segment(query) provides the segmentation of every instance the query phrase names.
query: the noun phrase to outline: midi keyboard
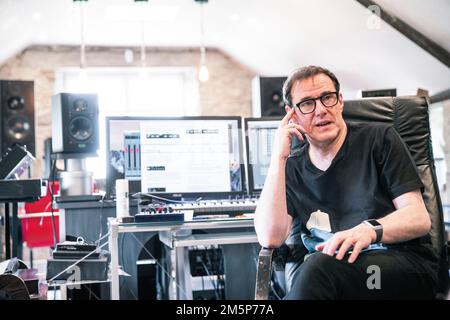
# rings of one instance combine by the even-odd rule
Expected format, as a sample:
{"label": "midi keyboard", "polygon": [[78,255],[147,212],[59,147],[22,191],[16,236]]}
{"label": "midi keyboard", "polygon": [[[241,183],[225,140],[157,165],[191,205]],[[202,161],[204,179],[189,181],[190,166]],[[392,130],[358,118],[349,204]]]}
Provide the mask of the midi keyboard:
{"label": "midi keyboard", "polygon": [[201,215],[220,214],[237,215],[243,213],[252,213],[255,211],[257,203],[257,199],[241,199],[239,200],[213,200],[184,203],[171,204],[170,206],[173,210],[182,211],[193,210],[194,216]]}
{"label": "midi keyboard", "polygon": [[190,202],[168,204],[163,210],[156,212],[155,209],[148,206],[142,206],[139,213],[135,215],[134,222],[146,222],[185,221],[185,213],[190,212],[193,220],[199,220],[204,218],[213,217],[217,218],[232,217],[243,214],[254,213],[257,203],[257,199],[246,199],[228,200],[214,200]]}

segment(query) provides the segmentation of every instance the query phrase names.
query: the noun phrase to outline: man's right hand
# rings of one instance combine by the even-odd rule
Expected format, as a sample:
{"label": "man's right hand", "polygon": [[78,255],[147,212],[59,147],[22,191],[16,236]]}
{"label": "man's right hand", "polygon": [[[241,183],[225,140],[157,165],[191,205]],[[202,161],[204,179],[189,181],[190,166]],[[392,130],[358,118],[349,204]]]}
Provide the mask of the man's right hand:
{"label": "man's right hand", "polygon": [[274,142],[272,157],[276,157],[280,160],[286,160],[290,154],[292,139],[292,135],[296,135],[299,140],[303,141],[304,139],[301,133],[305,133],[306,131],[302,126],[294,122],[295,113],[295,108],[290,108],[287,106],[285,106],[287,114],[282,119],[278,128],[275,135]]}

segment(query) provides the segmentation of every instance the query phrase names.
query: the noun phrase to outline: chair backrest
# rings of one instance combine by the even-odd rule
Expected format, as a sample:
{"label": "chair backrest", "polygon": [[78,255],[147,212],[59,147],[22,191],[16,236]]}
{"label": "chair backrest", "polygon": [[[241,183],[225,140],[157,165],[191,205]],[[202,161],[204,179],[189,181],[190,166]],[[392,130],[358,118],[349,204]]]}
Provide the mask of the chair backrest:
{"label": "chair backrest", "polygon": [[[408,147],[412,157],[414,160],[425,188],[423,195],[424,201],[430,216],[432,225],[430,233],[432,241],[433,247],[440,259],[440,274],[442,289],[441,293],[446,289],[448,278],[448,261],[443,218],[443,210],[436,176],[433,156],[429,121],[428,104],[426,98],[412,96],[410,97],[396,97],[370,98],[348,101],[344,101],[343,117],[347,122],[369,123],[383,123],[388,124],[394,127]],[[290,238],[297,238],[298,235],[291,234]]]}

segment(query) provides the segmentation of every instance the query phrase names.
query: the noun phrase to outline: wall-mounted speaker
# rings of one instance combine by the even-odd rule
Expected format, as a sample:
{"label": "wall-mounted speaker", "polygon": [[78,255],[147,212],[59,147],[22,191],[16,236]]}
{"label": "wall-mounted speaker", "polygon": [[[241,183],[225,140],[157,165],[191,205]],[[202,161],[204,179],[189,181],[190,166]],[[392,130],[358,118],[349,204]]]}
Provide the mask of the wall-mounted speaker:
{"label": "wall-mounted speaker", "polygon": [[9,147],[16,143],[26,147],[28,151],[35,155],[35,131],[34,108],[34,81],[14,81],[0,80],[0,157],[6,152]]}
{"label": "wall-mounted speaker", "polygon": [[284,104],[282,96],[282,87],[287,78],[288,77],[255,77],[252,82],[252,113],[253,117],[276,116],[285,116]]}
{"label": "wall-mounted speaker", "polygon": [[52,97],[52,153],[84,153],[95,154],[99,146],[98,109],[98,102],[97,95],[93,94],[83,94],[61,93]]}

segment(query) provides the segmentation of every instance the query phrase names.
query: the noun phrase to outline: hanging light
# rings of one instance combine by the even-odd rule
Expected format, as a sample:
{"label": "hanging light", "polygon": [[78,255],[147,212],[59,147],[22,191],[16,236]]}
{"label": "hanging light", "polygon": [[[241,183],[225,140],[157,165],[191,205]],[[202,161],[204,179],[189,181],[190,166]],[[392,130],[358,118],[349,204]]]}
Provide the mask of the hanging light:
{"label": "hanging light", "polygon": [[198,76],[199,81],[204,82],[208,81],[209,79],[209,71],[206,64],[206,50],[204,42],[204,4],[207,3],[207,0],[194,0],[197,2],[201,5],[201,17],[200,22],[201,32],[201,36],[200,57],[200,64]]}
{"label": "hanging light", "polygon": [[[141,22],[141,42],[140,55],[141,67],[140,72],[139,72],[141,77],[146,77],[147,75],[146,67],[147,67],[146,53],[145,38],[145,19],[143,18]],[[144,4],[148,3],[148,0],[134,0],[136,4],[137,3],[141,3]]]}
{"label": "hanging light", "polygon": [[146,77],[147,75],[146,68],[147,64],[146,57],[145,36],[145,22],[143,19],[141,22],[141,51],[141,59],[140,57],[141,63],[140,76],[142,77]]}
{"label": "hanging light", "polygon": [[86,66],[85,42],[84,35],[84,7],[83,3],[89,1],[87,0],[72,0],[75,2],[79,2],[80,6],[80,68],[79,77],[80,83],[84,83],[87,77]]}

